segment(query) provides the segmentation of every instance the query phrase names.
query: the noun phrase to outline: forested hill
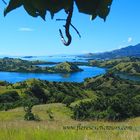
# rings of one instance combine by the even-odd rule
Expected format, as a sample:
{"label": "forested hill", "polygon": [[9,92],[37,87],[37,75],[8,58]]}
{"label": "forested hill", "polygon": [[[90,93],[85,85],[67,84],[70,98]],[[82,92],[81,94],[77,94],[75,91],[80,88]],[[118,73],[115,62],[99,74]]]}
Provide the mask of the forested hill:
{"label": "forested hill", "polygon": [[95,59],[109,59],[123,57],[131,56],[136,57],[140,57],[140,43],[134,46],[131,46],[133,45],[123,48],[108,52],[100,53],[94,53],[96,54],[92,53],[86,54],[84,56]]}
{"label": "forested hill", "polygon": [[21,106],[27,101],[30,103],[36,104],[55,103],[62,103],[71,108],[73,113],[71,117],[77,120],[96,120],[100,119],[111,120],[121,120],[133,117],[137,117],[140,116],[140,85],[139,83],[121,79],[112,74],[106,73],[108,74],[103,75],[93,78],[88,78],[82,83],[78,83],[56,82],[51,82],[33,79],[28,80],[18,83],[12,84],[5,82],[0,81],[0,111],[10,109]]}
{"label": "forested hill", "polygon": [[81,71],[83,70],[79,68],[76,64],[68,62],[64,62],[60,63],[55,66],[51,67],[41,67],[37,65],[43,64],[47,64],[49,62],[39,61],[40,60],[34,61],[26,61],[28,60],[17,59],[5,57],[6,58],[0,59],[0,71],[17,72],[26,72],[43,73],[68,73]]}
{"label": "forested hill", "polygon": [[93,66],[104,67],[108,68],[108,71],[112,73],[121,73],[131,75],[140,76],[140,58],[136,57],[123,57],[125,58],[120,58],[105,60],[90,60],[90,65]]}

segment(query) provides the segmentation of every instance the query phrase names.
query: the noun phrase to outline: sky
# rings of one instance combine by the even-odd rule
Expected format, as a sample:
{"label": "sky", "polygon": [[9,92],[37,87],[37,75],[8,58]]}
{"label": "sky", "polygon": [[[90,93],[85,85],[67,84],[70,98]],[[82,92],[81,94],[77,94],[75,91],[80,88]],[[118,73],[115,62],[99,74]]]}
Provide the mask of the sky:
{"label": "sky", "polygon": [[26,55],[41,56],[63,54],[80,54],[92,52],[93,53],[109,51],[122,48],[131,45],[135,45],[140,43],[140,0],[114,0],[112,4],[111,10],[109,15],[105,23],[101,18],[97,18],[93,21],[90,20],[90,16],[85,14],[79,13],[76,7],[75,8],[72,20],[72,24],[78,29],[82,37],[80,39],[73,29],[70,30],[72,37],[72,42],[70,46],[64,46],[61,41],[59,33],[60,28],[64,31],[63,25],[66,24],[62,21],[57,21],[54,19],[60,18],[65,18],[67,16],[63,10],[55,15],[52,21],[49,13],[47,13],[46,20],[47,21],[43,21],[40,17],[36,18],[31,17],[26,13],[22,7],[15,10],[10,13],[4,18],[3,13],[5,6],[0,0],[0,55],[24,56]]}

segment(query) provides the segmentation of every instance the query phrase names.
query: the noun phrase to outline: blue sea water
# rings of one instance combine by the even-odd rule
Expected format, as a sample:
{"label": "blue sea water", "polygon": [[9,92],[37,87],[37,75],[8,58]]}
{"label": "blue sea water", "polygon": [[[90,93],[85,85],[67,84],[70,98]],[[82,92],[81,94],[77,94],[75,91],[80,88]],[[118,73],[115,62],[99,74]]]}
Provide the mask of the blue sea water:
{"label": "blue sea water", "polygon": [[[69,82],[83,82],[85,78],[94,77],[105,73],[107,71],[103,68],[87,66],[79,66],[83,71],[71,73],[66,74],[58,73],[29,73],[11,72],[3,72],[5,71],[0,72],[0,80],[4,81],[8,81],[9,82],[14,83],[26,80],[32,78],[34,78],[44,80],[52,81]],[[82,58],[75,56],[41,56],[39,57],[29,57],[31,58],[25,57],[12,57],[14,58],[18,58],[31,61],[32,60],[41,60],[51,62],[63,62],[67,61],[72,62],[87,62],[87,60],[86,58]],[[55,66],[53,65],[40,65],[41,67],[48,66]]]}
{"label": "blue sea water", "polygon": [[88,58],[80,57],[72,55],[67,55],[69,56],[65,55],[60,56],[62,55],[57,55],[55,56],[34,56],[29,58],[27,57],[17,57],[23,59],[23,60],[27,60],[31,61],[35,60],[39,60],[51,62],[63,62],[67,61],[72,62],[87,62],[88,60]]}
{"label": "blue sea water", "polygon": [[97,76],[101,74],[103,74],[107,71],[105,69],[96,67],[82,66],[78,66],[84,70],[84,71],[77,72],[65,74],[59,73],[52,74],[50,73],[27,73],[11,72],[0,72],[0,80],[4,81],[8,81],[9,82],[14,83],[26,80],[32,78],[34,78],[43,80],[64,82],[80,82],[84,81],[85,78],[93,77]]}

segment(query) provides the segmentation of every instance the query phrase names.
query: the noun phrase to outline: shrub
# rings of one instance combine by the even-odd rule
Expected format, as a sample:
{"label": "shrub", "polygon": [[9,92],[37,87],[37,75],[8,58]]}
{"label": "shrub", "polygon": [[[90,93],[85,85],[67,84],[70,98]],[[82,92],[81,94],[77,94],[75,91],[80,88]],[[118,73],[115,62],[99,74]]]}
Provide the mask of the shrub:
{"label": "shrub", "polygon": [[96,100],[92,100],[89,102],[82,102],[72,108],[73,112],[73,118],[79,120],[96,119],[96,120],[100,119],[111,120],[123,120],[127,118],[140,116],[140,109],[139,111],[140,105],[140,100],[139,96],[137,96],[133,98],[130,97],[130,95],[120,94],[118,94],[112,97],[102,97],[102,96]]}

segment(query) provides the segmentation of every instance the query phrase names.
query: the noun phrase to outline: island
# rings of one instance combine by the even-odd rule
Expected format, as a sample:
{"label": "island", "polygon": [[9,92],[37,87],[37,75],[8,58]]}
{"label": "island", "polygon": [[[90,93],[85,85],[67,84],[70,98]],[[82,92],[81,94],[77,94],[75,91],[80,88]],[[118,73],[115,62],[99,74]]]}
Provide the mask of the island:
{"label": "island", "polygon": [[24,56],[21,58],[28,58],[28,59],[36,57],[37,56]]}
{"label": "island", "polygon": [[75,64],[71,62],[65,62],[57,64],[54,68],[57,72],[67,73],[74,72],[82,71],[82,69],[81,69]]}
{"label": "island", "polygon": [[48,62],[40,61],[36,60],[38,61],[29,61],[20,59],[12,58],[4,57],[6,58],[0,59],[0,71],[15,72],[24,72],[41,73],[68,73],[81,71],[83,70],[79,68],[76,64],[69,62],[65,62],[59,63],[52,67],[41,67],[37,65],[48,64],[48,63],[51,64]]}

